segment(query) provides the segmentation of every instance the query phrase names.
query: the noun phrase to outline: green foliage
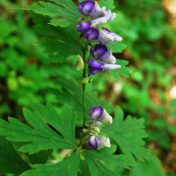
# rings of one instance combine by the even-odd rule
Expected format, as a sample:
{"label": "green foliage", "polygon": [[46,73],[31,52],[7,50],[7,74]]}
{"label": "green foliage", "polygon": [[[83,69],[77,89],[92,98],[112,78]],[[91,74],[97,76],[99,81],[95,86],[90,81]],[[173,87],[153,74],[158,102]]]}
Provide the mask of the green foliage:
{"label": "green foliage", "polygon": [[25,172],[20,176],[42,176],[40,175],[47,176],[49,175],[53,176],[57,176],[59,174],[61,176],[66,176],[64,175],[72,176],[76,176],[78,172],[79,166],[79,155],[80,154],[76,153],[71,156],[56,164],[44,165],[38,166],[33,170]]}
{"label": "green foliage", "polygon": [[[53,149],[69,149],[74,148],[76,144],[75,137],[75,125],[73,113],[69,106],[65,106],[63,109],[64,114],[60,115],[58,115],[55,109],[49,106],[48,107],[38,106],[38,108],[32,111],[27,109],[24,109],[24,115],[25,119],[29,124],[30,126],[26,125],[19,121],[13,118],[9,118],[9,122],[6,122],[2,120],[0,122],[0,135],[4,136],[9,140],[13,142],[23,142],[22,146],[19,150],[23,152],[27,152],[31,154],[34,153],[38,152],[42,150]],[[64,124],[68,123],[68,125]]]}
{"label": "green foliage", "polygon": [[24,161],[21,158],[16,151],[12,144],[6,140],[2,137],[0,137],[0,174],[11,173],[18,174],[18,175],[25,171],[26,170],[30,169],[30,166]]}
{"label": "green foliage", "polygon": [[[40,41],[44,47],[45,51],[49,54],[50,59],[61,62],[66,60],[69,56],[74,55],[78,55],[82,53],[81,48],[79,41],[79,34],[75,26],[72,25],[67,28],[55,27],[48,24],[47,23],[47,19],[41,16],[37,15],[33,15],[33,19],[36,25],[35,28],[36,32],[40,35],[41,39],[41,41]],[[45,28],[42,27],[45,26]]]}
{"label": "green foliage", "polygon": [[49,23],[50,24],[54,26],[66,27],[77,22],[80,16],[80,15],[75,4],[72,1],[72,0],[52,0],[48,2],[42,1],[40,1],[34,4],[30,7],[28,9],[33,11],[37,14],[50,17],[51,19]]}
{"label": "green foliage", "polygon": [[[3,8],[3,14],[0,18],[0,83],[0,92],[0,116],[5,117],[4,114],[12,114],[20,119],[9,118],[9,122],[0,119],[0,135],[5,137],[0,137],[0,174],[13,173],[19,175],[24,171],[23,176],[58,175],[83,176],[98,176],[102,175],[113,176],[139,176],[143,175],[164,176],[160,163],[145,147],[145,140],[148,136],[144,128],[144,121],[141,116],[145,118],[149,129],[148,132],[149,136],[148,141],[156,143],[168,153],[171,143],[170,134],[176,135],[175,125],[167,123],[166,117],[170,116],[175,117],[174,101],[166,108],[166,97],[164,92],[170,88],[170,83],[173,78],[168,72],[173,64],[175,59],[162,48],[168,48],[175,43],[173,32],[166,24],[166,15],[161,6],[161,2],[156,0],[142,1],[127,1],[99,0],[100,5],[116,11],[116,5],[119,9],[116,20],[106,25],[124,37],[124,42],[107,45],[118,59],[117,63],[121,65],[121,69],[89,78],[86,82],[92,82],[94,86],[88,84],[85,89],[85,103],[83,98],[81,70],[76,71],[76,62],[82,54],[81,46],[83,42],[80,38],[75,26],[80,21],[80,15],[76,6],[77,1],[65,0],[51,0],[49,1],[39,1],[28,7],[34,23],[35,34],[26,23],[31,24],[31,20],[24,12],[11,12],[9,8],[19,7],[7,1],[2,1],[3,6],[8,4],[8,8]],[[89,121],[88,108],[101,105],[115,116],[113,125],[102,127],[101,134],[111,138],[112,147],[108,149],[102,149],[98,151],[80,150],[78,146],[83,116],[85,113],[87,125]],[[115,93],[111,95],[112,91],[112,81],[120,84],[124,90],[120,90],[121,96]],[[154,88],[161,101],[161,105],[156,104],[152,95]],[[19,106],[30,106],[24,110],[24,119],[17,115],[20,110]],[[31,105],[31,101],[36,102],[51,102],[47,107],[38,103]],[[65,149],[71,149],[69,155],[61,156]],[[107,99],[98,99],[100,93],[107,92],[103,95]],[[115,108],[119,103],[125,111],[125,116],[120,108]],[[107,101],[114,99],[114,106]],[[132,113],[137,119],[126,115]],[[122,83],[121,76],[126,78]],[[125,67],[130,63],[130,68]],[[17,150],[24,153],[16,153]],[[12,143],[16,144],[14,149]],[[151,14],[151,10],[156,12]],[[21,155],[25,160],[21,159]],[[173,175],[171,170],[170,175]]]}
{"label": "green foliage", "polygon": [[161,166],[158,160],[154,161],[156,162],[148,162],[146,161],[141,163],[136,166],[135,166],[130,175],[131,176],[142,176],[140,175],[147,176],[165,176],[165,174],[162,170]]}
{"label": "green foliage", "polygon": [[110,126],[105,127],[103,130],[103,132],[113,140],[120,148],[123,153],[132,158],[141,160],[145,159],[150,160],[150,156],[151,156],[150,152],[144,147],[144,143],[143,139],[147,137],[147,133],[144,130],[144,123],[143,119],[133,119],[133,118],[129,116],[124,120],[124,118],[123,111],[119,108],[117,108],[115,112],[115,118],[113,124]]}

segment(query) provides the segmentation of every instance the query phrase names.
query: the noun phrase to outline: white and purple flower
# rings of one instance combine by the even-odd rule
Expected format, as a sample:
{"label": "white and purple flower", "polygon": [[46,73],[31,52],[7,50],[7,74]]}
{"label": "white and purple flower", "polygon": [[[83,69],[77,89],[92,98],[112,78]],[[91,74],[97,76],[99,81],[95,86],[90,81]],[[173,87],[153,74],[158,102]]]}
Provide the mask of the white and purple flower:
{"label": "white and purple flower", "polygon": [[109,114],[108,113],[105,109],[102,108],[104,107],[99,106],[95,106],[97,107],[94,107],[89,110],[89,114],[92,122],[93,124],[97,122],[100,122],[104,124],[111,124],[113,121],[113,119],[111,115]]}
{"label": "white and purple flower", "polygon": [[91,28],[91,24],[93,23],[90,22],[82,22],[77,25],[77,29],[81,32],[84,32],[90,29]]}
{"label": "white and purple flower", "polygon": [[123,40],[122,37],[112,32],[108,29],[106,28],[102,28],[99,32],[99,38],[98,39],[101,44],[106,44],[111,43],[117,41],[122,41]]}
{"label": "white and purple flower", "polygon": [[114,64],[116,63],[116,59],[112,54],[112,52],[108,50],[108,49],[105,45],[99,44],[94,45],[92,48],[91,46],[90,53],[95,59],[99,59],[107,63],[108,64]]}
{"label": "white and purple flower", "polygon": [[99,31],[95,28],[91,28],[89,29],[83,33],[83,37],[89,41],[97,40],[99,36]]}
{"label": "white and purple flower", "polygon": [[121,65],[113,64],[108,64],[104,62],[98,62],[94,59],[93,59],[88,62],[89,70],[89,74],[95,74],[99,72],[105,72],[111,70],[115,70],[121,68]]}
{"label": "white and purple flower", "polygon": [[110,139],[106,137],[102,136],[90,136],[90,137],[87,141],[87,148],[89,149],[96,150],[100,149],[104,147],[111,147]]}

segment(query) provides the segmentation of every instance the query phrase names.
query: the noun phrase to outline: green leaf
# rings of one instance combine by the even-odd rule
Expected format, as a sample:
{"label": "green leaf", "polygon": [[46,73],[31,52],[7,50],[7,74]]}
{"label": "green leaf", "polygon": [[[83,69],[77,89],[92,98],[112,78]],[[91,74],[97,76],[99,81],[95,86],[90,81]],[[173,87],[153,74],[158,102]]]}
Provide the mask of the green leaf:
{"label": "green leaf", "polygon": [[145,143],[143,139],[147,138],[147,134],[144,129],[144,120],[142,119],[136,119],[129,116],[124,120],[123,113],[121,109],[119,108],[117,108],[115,112],[115,118],[113,124],[109,126],[105,127],[104,127],[103,131],[107,136],[111,138],[111,140],[115,142],[120,148],[123,153],[131,157],[131,158],[143,160],[144,159],[150,159],[150,152],[144,147]]}
{"label": "green leaf", "polygon": [[124,155],[115,155],[108,151],[108,149],[103,149],[99,151],[86,151],[84,155],[89,169],[91,174],[91,176],[112,176],[117,175],[115,176],[120,176],[121,171],[130,167],[131,165],[129,158]]}
{"label": "green leaf", "polygon": [[48,2],[40,1],[37,3],[35,3],[27,9],[31,10],[37,14],[41,14],[41,15],[50,17],[51,18],[49,23],[54,26],[66,27],[72,24],[74,24],[75,25],[80,17],[80,14],[76,6],[72,1],[72,0],[51,0]]}
{"label": "green leaf", "polygon": [[113,10],[111,9],[115,9],[115,7],[114,0],[107,0],[109,1],[105,0],[100,0],[99,3],[99,4],[102,8],[103,6],[107,8],[108,9]]}
{"label": "green leaf", "polygon": [[[53,60],[61,62],[65,61],[69,56],[76,55],[82,55],[82,52],[79,39],[79,34],[77,30],[76,29],[75,25],[70,26],[67,28],[55,27],[48,24],[47,23],[47,19],[41,16],[37,15],[33,15],[33,19],[35,24],[36,24],[35,28],[36,32],[40,35],[41,41],[40,41],[44,47],[45,51],[49,54],[50,59]],[[45,26],[44,28],[42,27]]]}
{"label": "green leaf", "polygon": [[42,150],[55,149],[70,149],[76,147],[75,130],[75,121],[74,114],[69,106],[65,105],[62,110],[63,110],[63,114],[58,114],[53,107],[46,107],[41,105],[36,107],[33,111],[26,109],[24,109],[24,116],[26,120],[30,126],[24,124],[18,120],[13,118],[9,118],[9,122],[3,121],[5,120],[0,120],[0,135],[5,136],[9,140],[13,142],[23,142],[22,146],[19,150],[23,152],[29,152],[30,154],[38,152]]}
{"label": "green leaf", "polygon": [[25,171],[26,170],[30,169],[30,166],[25,163],[17,153],[11,143],[4,139],[4,137],[0,137],[0,174],[11,173],[18,174],[18,175]]}
{"label": "green leaf", "polygon": [[41,151],[37,153],[29,155],[28,157],[32,164],[42,164],[46,163],[46,162],[51,154],[52,152],[52,150],[48,150],[44,151]]}
{"label": "green leaf", "polygon": [[59,176],[77,176],[78,171],[80,163],[79,155],[80,154],[76,153],[74,154],[60,162],[56,164],[50,164],[38,166],[34,168],[35,169],[23,173],[21,176]]}
{"label": "green leaf", "polygon": [[134,167],[131,172],[130,176],[142,176],[140,175],[145,176],[166,176],[164,172],[164,170],[161,166],[160,162],[156,159],[155,160],[157,161],[152,162],[144,161],[146,162],[141,162]]}
{"label": "green leaf", "polygon": [[111,44],[110,43],[108,47],[112,52],[113,53],[121,53],[125,48],[126,50],[127,45],[124,44],[119,42],[115,42]]}

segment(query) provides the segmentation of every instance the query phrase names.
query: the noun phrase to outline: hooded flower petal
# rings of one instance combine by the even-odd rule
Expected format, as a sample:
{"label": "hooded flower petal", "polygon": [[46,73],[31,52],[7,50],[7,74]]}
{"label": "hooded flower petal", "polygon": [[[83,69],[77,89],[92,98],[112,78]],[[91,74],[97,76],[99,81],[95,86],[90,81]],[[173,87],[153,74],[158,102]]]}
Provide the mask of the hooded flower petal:
{"label": "hooded flower petal", "polygon": [[90,116],[92,120],[96,120],[102,116],[103,114],[103,108],[101,106],[98,106],[91,108],[89,111]]}
{"label": "hooded flower petal", "polygon": [[91,11],[93,10],[95,6],[95,2],[92,0],[87,0],[82,2],[78,5],[78,7],[79,11],[84,15],[90,15]]}
{"label": "hooded flower petal", "polygon": [[121,65],[113,64],[108,64],[104,62],[97,62],[94,58],[92,61],[91,59],[88,63],[89,69],[89,74],[96,74],[98,72],[103,72],[111,70],[113,70],[121,68]]}
{"label": "hooded flower petal", "polygon": [[93,125],[97,123],[95,122],[100,122],[106,124],[111,124],[113,120],[113,118],[109,115],[107,111],[100,106],[98,106],[91,108],[89,111],[90,117],[92,122],[91,124]]}
{"label": "hooded flower petal", "polygon": [[97,59],[101,59],[102,61],[107,63],[110,64],[115,64],[116,62],[116,58],[112,55],[111,50],[110,52],[106,46],[101,44],[96,44],[98,45],[94,45],[91,49],[90,52],[93,57]]}
{"label": "hooded flower petal", "polygon": [[91,27],[91,22],[82,22],[77,25],[77,29],[81,32],[83,32],[89,30]]}
{"label": "hooded flower petal", "polygon": [[99,35],[99,31],[95,28],[91,28],[89,29],[83,33],[83,37],[90,41],[98,39]]}
{"label": "hooded flower petal", "polygon": [[118,35],[110,31],[106,28],[102,28],[99,33],[99,37],[98,40],[99,40],[101,44],[105,44],[117,41],[121,41],[122,39],[123,38]]}
{"label": "hooded flower petal", "polygon": [[95,150],[100,149],[104,147],[111,147],[110,140],[109,138],[105,137],[101,136],[103,137],[97,136],[90,136],[90,137],[87,141],[87,147],[90,149]]}
{"label": "hooded flower petal", "polygon": [[104,59],[110,56],[110,52],[106,46],[101,44],[97,44],[92,47],[91,48],[90,52],[93,57],[97,59]]}
{"label": "hooded flower petal", "polygon": [[95,27],[100,25],[101,24],[109,22],[107,21],[113,20],[116,16],[116,14],[111,12],[111,10],[107,10],[104,8],[103,7],[102,14],[104,14],[100,17],[96,19],[92,20],[92,26],[94,26]]}

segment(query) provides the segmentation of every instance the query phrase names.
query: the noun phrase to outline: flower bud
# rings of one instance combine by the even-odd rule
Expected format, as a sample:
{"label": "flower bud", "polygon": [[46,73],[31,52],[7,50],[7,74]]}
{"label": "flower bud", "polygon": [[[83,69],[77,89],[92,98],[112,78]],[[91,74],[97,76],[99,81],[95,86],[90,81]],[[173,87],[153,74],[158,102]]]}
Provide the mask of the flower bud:
{"label": "flower bud", "polygon": [[90,29],[84,32],[83,35],[84,38],[90,41],[98,39],[99,35],[99,31],[95,28],[90,28]]}
{"label": "flower bud", "polygon": [[93,57],[97,59],[100,59],[105,62],[109,64],[115,64],[116,62],[116,58],[112,55],[111,51],[109,51],[107,47],[105,45],[99,44],[97,44],[92,47],[91,48],[90,52]]}
{"label": "flower bud", "polygon": [[118,35],[112,32],[106,28],[102,28],[99,32],[99,36],[98,40],[99,40],[101,44],[105,44],[117,41],[122,41],[122,37],[121,37]]}
{"label": "flower bud", "polygon": [[95,122],[100,122],[106,124],[111,124],[113,122],[113,118],[107,113],[107,111],[100,106],[98,106],[91,108],[89,111],[90,117],[93,125],[97,123]]}
{"label": "flower bud", "polygon": [[104,15],[100,15],[102,16],[96,19],[92,20],[92,26],[96,27],[100,25],[101,24],[106,23],[111,20],[113,20],[116,16],[116,14],[111,12],[111,10],[107,10],[104,8],[103,7],[102,14]]}
{"label": "flower bud", "polygon": [[113,70],[121,68],[121,66],[116,64],[107,64],[104,62],[97,62],[97,61],[93,59],[94,60],[90,60],[88,63],[89,67],[89,74],[96,74],[98,72],[103,72],[111,70]]}
{"label": "flower bud", "polygon": [[89,30],[91,27],[91,22],[82,22],[77,25],[77,29],[81,32],[83,32]]}
{"label": "flower bud", "polygon": [[78,5],[78,7],[79,11],[84,15],[90,15],[91,11],[93,10],[95,6],[95,2],[92,0],[87,0],[82,2]]}
{"label": "flower bud", "polygon": [[110,140],[109,138],[105,137],[101,136],[103,137],[99,136],[90,136],[90,137],[87,141],[87,147],[90,149],[95,150],[100,149],[104,147],[111,147]]}

